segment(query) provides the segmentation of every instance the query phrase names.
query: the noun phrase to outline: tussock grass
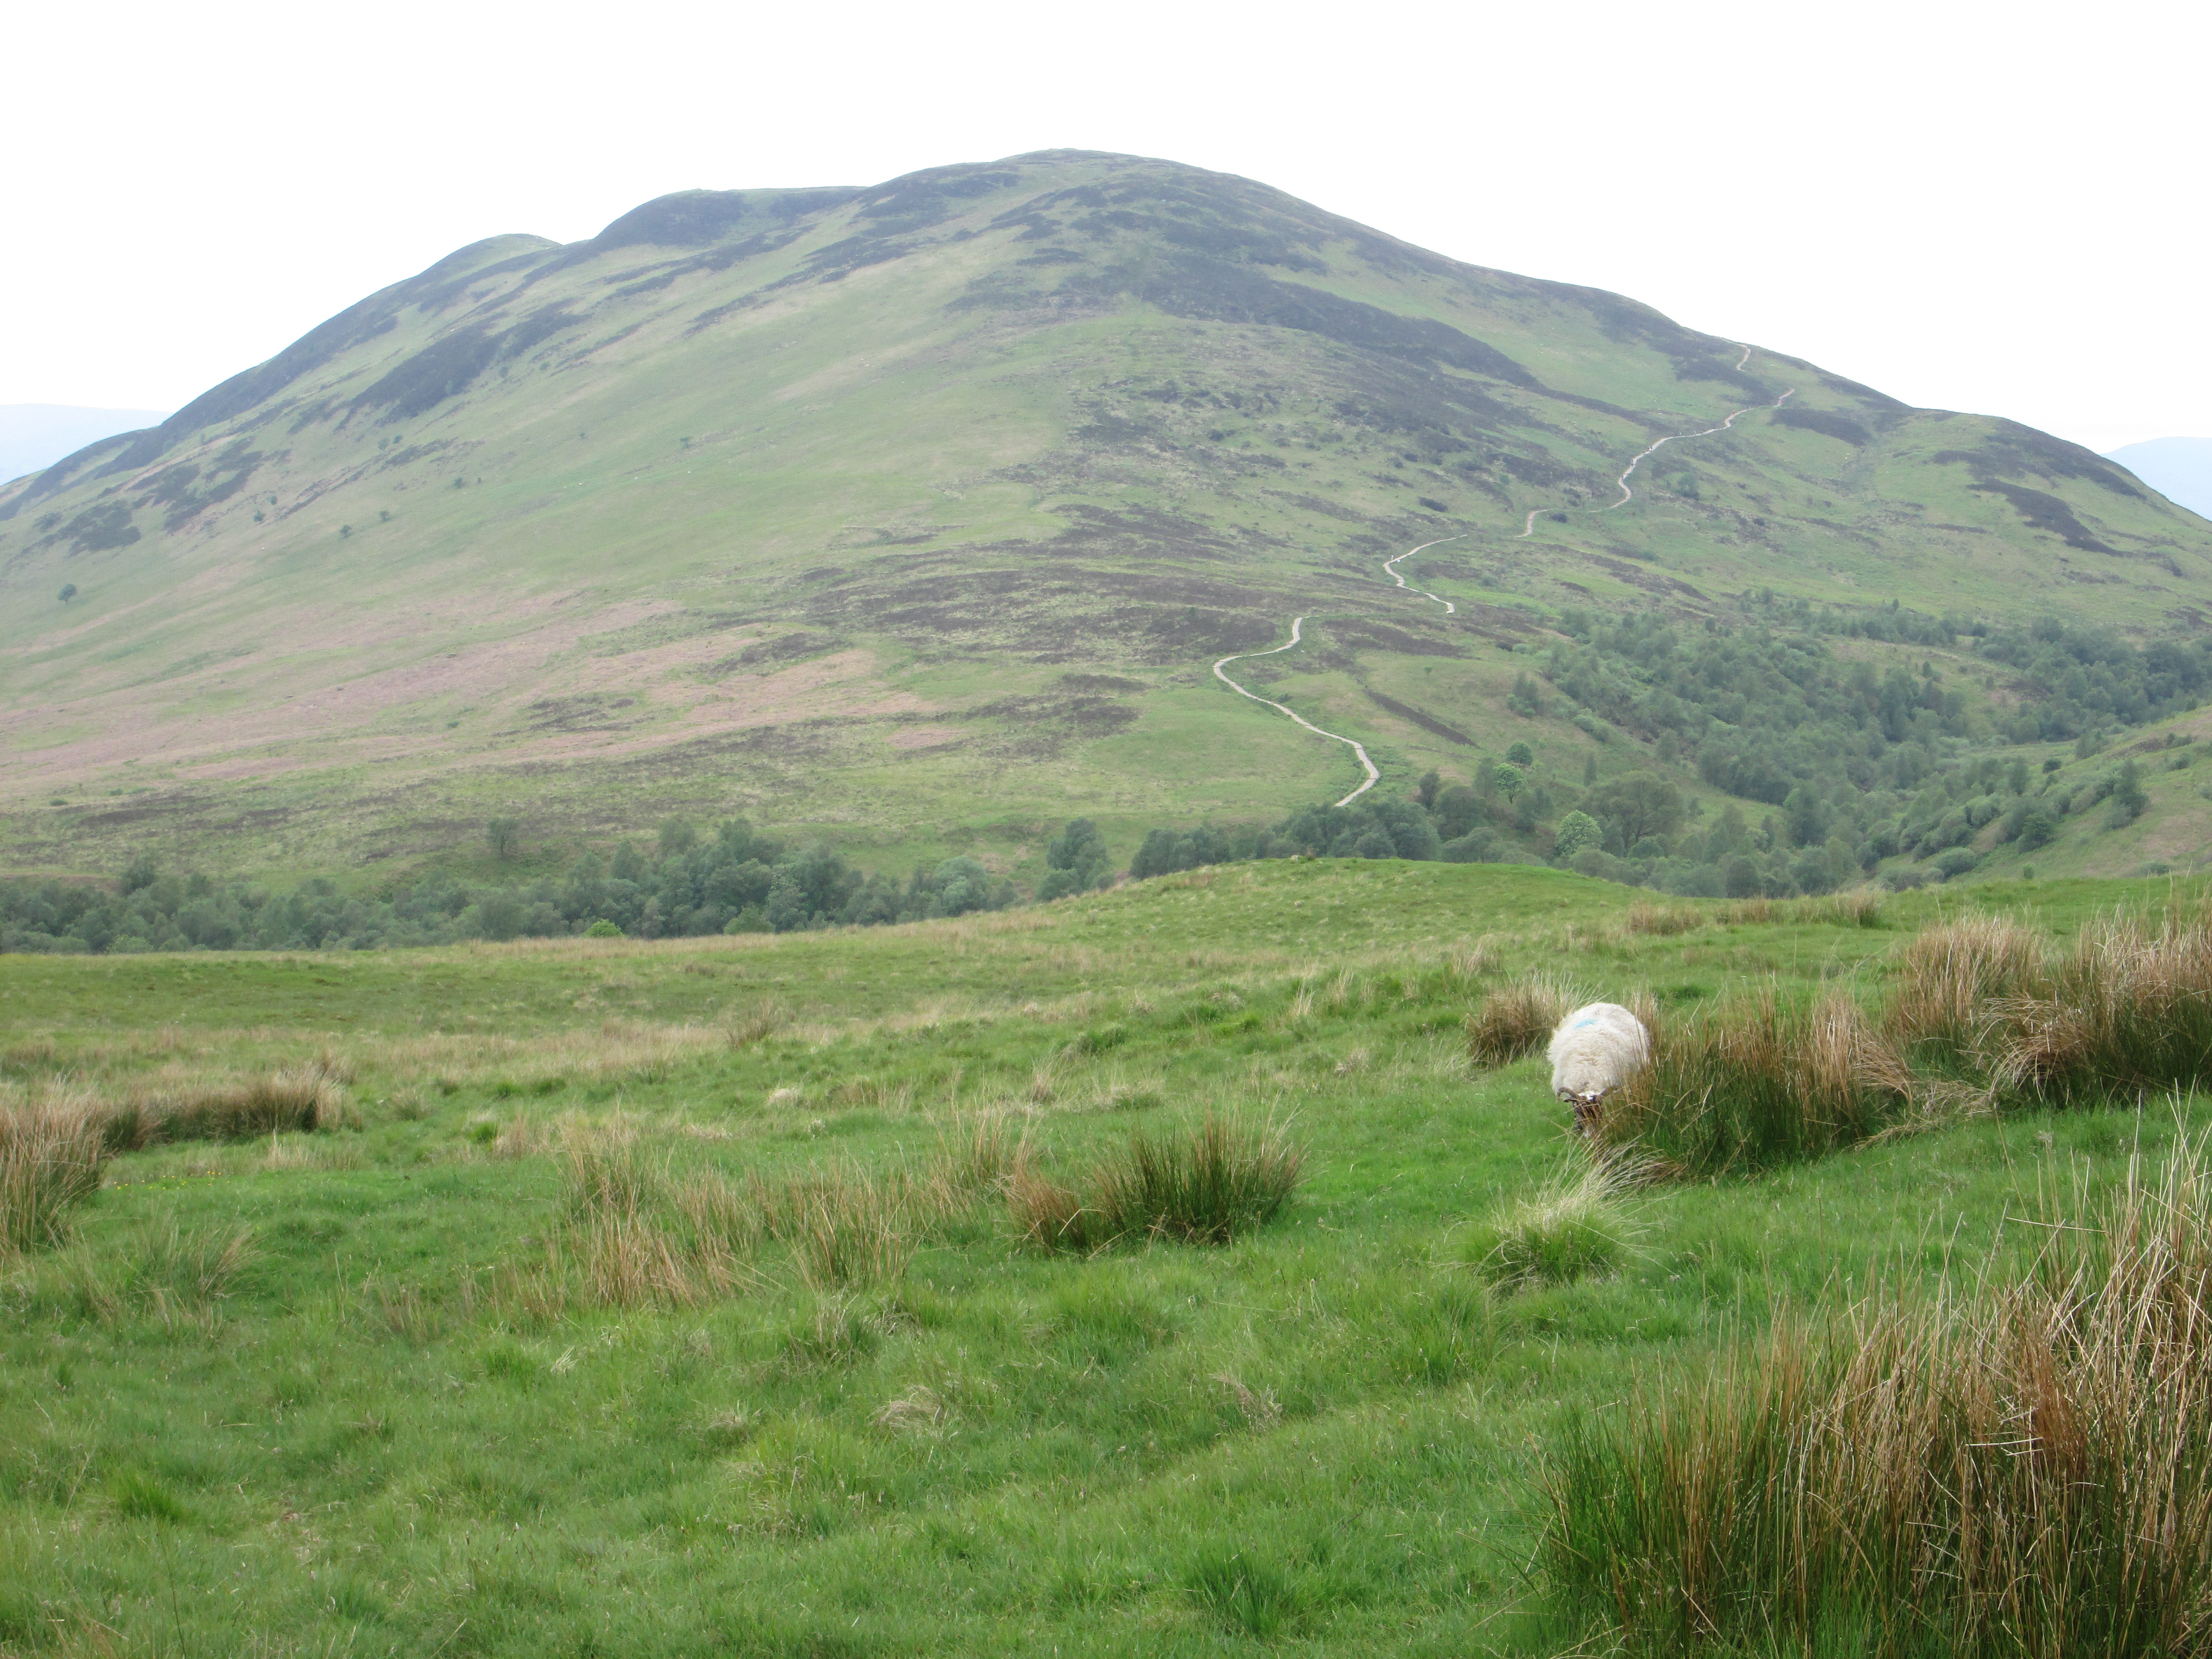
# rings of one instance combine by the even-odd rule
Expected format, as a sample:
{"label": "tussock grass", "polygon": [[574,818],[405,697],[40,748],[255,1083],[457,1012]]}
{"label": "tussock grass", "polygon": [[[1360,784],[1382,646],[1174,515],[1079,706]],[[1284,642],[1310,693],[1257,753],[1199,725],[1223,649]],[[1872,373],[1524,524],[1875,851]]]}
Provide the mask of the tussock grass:
{"label": "tussock grass", "polygon": [[232,1141],[333,1128],[350,1121],[349,1104],[338,1075],[317,1060],[255,1078],[167,1089],[155,1087],[136,1094],[104,1113],[103,1133],[110,1152],[136,1151],[166,1142],[191,1139]]}
{"label": "tussock grass", "polygon": [[2002,1094],[2063,1104],[2112,1096],[2131,1100],[2168,1087],[2193,1085],[2212,1074],[2212,927],[2202,911],[2188,917],[2168,913],[2154,926],[2141,916],[2111,917],[2083,929],[2071,947],[2049,963],[2033,992],[1993,1000],[1986,1027],[1995,1085]]}
{"label": "tussock grass", "polygon": [[1652,1029],[1652,1060],[1606,1100],[1596,1129],[1601,1145],[1618,1150],[1631,1146],[1679,1172],[1698,1176],[1745,1171],[1818,1155],[1869,1139],[1893,1121],[1911,1098],[1914,1080],[1901,1055],[1845,992],[1831,988],[1808,1005],[1791,1003],[1772,981],[1749,997],[1681,1022],[1660,1021]]}
{"label": "tussock grass", "polygon": [[2042,969],[2045,944],[2039,935],[2006,918],[1971,914],[1919,933],[1899,952],[1892,998],[1882,1021],[1883,1029],[1918,1062],[1981,1073],[1988,1068],[1984,1039],[1990,1006],[1997,999],[2017,996],[2039,981]]}
{"label": "tussock grass", "polygon": [[1595,1622],[1613,1626],[1635,1651],[1672,1652],[1767,1650],[1971,1656],[2166,1655],[2199,1652],[2212,1632],[2212,1176],[2201,1138],[2151,1176],[2136,1161],[2107,1200],[2069,1217],[2045,1206],[2051,1243],[2021,1281],[1997,1292],[1861,1305],[1828,1321],[1784,1318],[1763,1340],[1737,1347],[1694,1384],[1639,1395],[1620,1418],[1573,1426],[1551,1462],[1546,1554],[1553,1583]]}
{"label": "tussock grass", "polygon": [[763,1277],[753,1261],[768,1243],[787,1248],[793,1271],[803,1285],[823,1292],[897,1279],[921,1245],[978,1209],[1013,1159],[1004,1120],[979,1115],[949,1125],[934,1155],[918,1166],[872,1170],[854,1163],[836,1164],[775,1178],[750,1170],[738,1181],[708,1168],[678,1175],[647,1150],[633,1120],[593,1124],[575,1117],[562,1124],[562,1221],[541,1261],[508,1271],[505,1288],[511,1304],[537,1317],[556,1317],[571,1305],[690,1307],[757,1286]]}
{"label": "tussock grass", "polygon": [[1648,1182],[1652,1173],[1647,1161],[1631,1155],[1590,1158],[1582,1167],[1557,1180],[1535,1196],[1514,1201],[1468,1236],[1461,1252],[1486,1281],[1501,1291],[1572,1282],[1611,1273],[1631,1250],[1638,1227],[1623,1200],[1625,1194]]}
{"label": "tussock grass", "polygon": [[1584,1000],[1577,987],[1540,974],[1492,991],[1478,1011],[1468,1019],[1465,1029],[1469,1058],[1479,1066],[1503,1066],[1543,1049],[1559,1021]]}
{"label": "tussock grass", "polygon": [[1278,1129],[1210,1115],[1199,1128],[1185,1136],[1133,1133],[1125,1146],[1103,1152],[1094,1160],[1081,1193],[1039,1173],[1025,1154],[1018,1156],[1006,1182],[1007,1198],[1017,1225],[1026,1240],[1047,1249],[1092,1252],[1131,1237],[1166,1238],[1190,1243],[1224,1243],[1267,1223],[1282,1209],[1303,1176],[1304,1153]]}
{"label": "tussock grass", "polygon": [[100,1109],[88,1094],[63,1091],[0,1104],[0,1256],[61,1242],[66,1234],[68,1212],[97,1191],[106,1148]]}
{"label": "tussock grass", "polygon": [[1629,907],[1623,923],[1629,933],[1662,936],[1669,936],[1690,931],[1705,924],[1708,918],[1699,911],[1675,907],[1663,907],[1640,898]]}
{"label": "tussock grass", "polygon": [[173,1216],[146,1224],[118,1247],[95,1253],[80,1246],[59,1264],[65,1294],[83,1316],[111,1326],[133,1316],[149,1316],[173,1328],[180,1324],[206,1330],[214,1320],[216,1304],[229,1294],[237,1278],[257,1261],[260,1254],[252,1231],[239,1226],[183,1227]]}

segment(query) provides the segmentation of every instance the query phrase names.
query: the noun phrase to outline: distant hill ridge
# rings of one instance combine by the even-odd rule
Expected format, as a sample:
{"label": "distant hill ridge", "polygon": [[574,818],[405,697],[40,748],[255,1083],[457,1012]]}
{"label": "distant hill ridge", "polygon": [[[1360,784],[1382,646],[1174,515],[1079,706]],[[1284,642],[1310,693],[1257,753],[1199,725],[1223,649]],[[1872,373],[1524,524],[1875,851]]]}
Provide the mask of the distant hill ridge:
{"label": "distant hill ridge", "polygon": [[[1365,741],[1392,787],[1521,735],[1511,658],[1558,606],[1724,616],[1753,592],[1838,605],[2105,622],[2144,638],[2200,626],[2212,609],[2212,528],[2092,452],[2005,420],[1916,409],[1780,352],[1686,330],[1632,299],[1450,261],[1245,179],[1141,157],[1051,150],[847,189],[684,191],[641,205],[581,244],[497,235],[365,299],[153,427],[106,438],[0,491],[0,738],[11,744],[5,819],[14,862],[73,867],[153,837],[184,848],[252,847],[306,867],[435,856],[493,808],[525,803],[548,835],[599,836],[648,812],[731,811],[918,856],[1000,837],[1017,857],[1042,821],[1267,817],[1349,787],[1349,757],[1212,682],[1212,659],[1279,642],[1304,613],[1307,645],[1266,660],[1267,691]],[[1658,449],[1619,509],[1613,479],[1639,450],[1751,406],[1732,429]],[[1395,587],[1381,562],[1448,536],[1405,569],[1454,614]]]}

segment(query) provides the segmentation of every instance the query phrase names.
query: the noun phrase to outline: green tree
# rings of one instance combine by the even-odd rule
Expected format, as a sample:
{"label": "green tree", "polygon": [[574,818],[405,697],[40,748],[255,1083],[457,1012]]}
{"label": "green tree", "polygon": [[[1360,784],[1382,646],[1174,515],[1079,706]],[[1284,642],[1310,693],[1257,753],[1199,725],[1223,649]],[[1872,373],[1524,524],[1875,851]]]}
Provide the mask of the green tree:
{"label": "green tree", "polygon": [[2050,844],[2057,836],[2058,827],[2056,817],[2047,809],[2038,805],[2022,817],[2017,836],[2018,844],[2024,848],[2033,850]]}
{"label": "green tree", "polygon": [[2108,822],[2114,828],[2124,827],[2135,822],[2148,806],[2148,799],[2142,786],[2138,765],[2132,757],[2124,761],[2114,781],[2112,795],[2112,806]]}
{"label": "green tree", "polygon": [[1506,761],[1515,766],[1525,769],[1533,765],[1534,757],[1532,747],[1526,741],[1516,741],[1506,752]]}
{"label": "green tree", "polygon": [[659,854],[663,860],[680,856],[691,849],[697,841],[697,830],[690,823],[679,817],[671,817],[660,825],[658,835]]}
{"label": "green tree", "polygon": [[1564,864],[1571,862],[1583,851],[1602,845],[1605,831],[1596,820],[1583,811],[1575,811],[1568,813],[1561,819],[1555,832],[1553,854],[1555,861]]}
{"label": "green tree", "polygon": [[1828,873],[1832,885],[1839,888],[1851,884],[1861,874],[1860,864],[1850,844],[1839,836],[1831,836],[1825,848]]}
{"label": "green tree", "polygon": [[1671,836],[1680,830],[1686,814],[1680,791],[1670,781],[1653,773],[1639,772],[1613,779],[1592,789],[1583,802],[1583,809],[1617,832],[1620,844],[1625,850],[1649,836]]}
{"label": "green tree", "polygon": [[2008,793],[2016,795],[2025,794],[2029,783],[2029,775],[2026,760],[2015,757],[2008,769],[2006,781]]}
{"label": "green tree", "polygon": [[1435,803],[1438,833],[1444,841],[1455,840],[1470,833],[1478,823],[1480,814],[1480,801],[1475,791],[1463,785],[1453,785],[1440,791]]}
{"label": "green tree", "polygon": [[1813,847],[1826,842],[1831,814],[1827,804],[1811,790],[1801,784],[1790,792],[1784,804],[1787,836],[1792,847]]}
{"label": "green tree", "polygon": [[77,595],[78,590],[75,583],[67,583],[63,586],[58,593],[58,601],[65,605]]}
{"label": "green tree", "polygon": [[502,861],[512,860],[518,854],[520,844],[520,823],[518,818],[502,817],[491,818],[486,824],[486,841],[495,858]]}
{"label": "green tree", "polygon": [[1763,885],[1756,866],[1750,858],[1741,853],[1727,859],[1722,871],[1724,890],[1727,896],[1735,898],[1756,896],[1763,891]]}
{"label": "green tree", "polygon": [[1441,774],[1433,769],[1422,775],[1419,782],[1417,797],[1423,810],[1433,810],[1442,783]]}
{"label": "green tree", "polygon": [[1492,776],[1495,790],[1510,802],[1524,785],[1524,775],[1519,766],[1510,763],[1498,764],[1492,769]]}
{"label": "green tree", "polygon": [[1079,818],[1071,821],[1048,846],[1046,853],[1047,872],[1037,889],[1037,899],[1044,902],[1111,884],[1112,863],[1102,833],[1092,820]]}

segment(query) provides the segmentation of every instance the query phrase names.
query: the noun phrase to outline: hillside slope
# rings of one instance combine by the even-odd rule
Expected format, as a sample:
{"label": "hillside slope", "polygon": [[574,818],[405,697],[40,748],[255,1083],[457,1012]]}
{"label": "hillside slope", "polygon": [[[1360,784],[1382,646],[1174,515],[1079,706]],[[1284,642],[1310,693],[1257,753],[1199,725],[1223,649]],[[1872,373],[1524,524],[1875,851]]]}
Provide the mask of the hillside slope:
{"label": "hillside slope", "polygon": [[[106,441],[0,493],[0,722],[9,866],[98,869],[149,843],[204,860],[318,867],[434,855],[498,811],[524,811],[542,834],[598,835],[677,810],[755,814],[905,854],[1002,837],[1011,856],[1074,811],[1115,823],[1272,813],[1350,787],[1356,763],[1213,680],[1212,659],[1278,642],[1304,613],[1307,647],[1270,660],[1269,690],[1358,732],[1392,784],[1502,747],[1515,647],[1559,604],[1724,613],[1745,591],[2020,617],[2059,610],[2150,635],[2199,624],[2212,608],[2212,529],[2088,452],[2007,422],[1913,409],[1780,353],[1694,333],[1620,296],[1455,264],[1239,179],[1125,155],[1052,152],[918,173],[868,189],[687,192],[645,204],[583,244],[492,237],[368,298],[150,430]],[[1455,610],[1393,586],[1382,561],[1449,537],[1401,568]],[[1730,429],[1662,447],[1617,488],[1631,456],[1746,409]]]}

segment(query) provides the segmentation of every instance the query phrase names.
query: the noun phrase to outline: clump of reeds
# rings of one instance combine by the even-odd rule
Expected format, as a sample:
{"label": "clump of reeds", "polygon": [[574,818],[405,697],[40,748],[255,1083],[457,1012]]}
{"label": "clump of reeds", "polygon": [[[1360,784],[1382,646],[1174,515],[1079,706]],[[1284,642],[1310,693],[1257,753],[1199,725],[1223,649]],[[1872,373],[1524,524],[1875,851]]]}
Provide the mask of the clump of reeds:
{"label": "clump of reeds", "polygon": [[2052,1217],[2051,1241],[2033,1273],[2001,1294],[1861,1307],[1827,1322],[1785,1318],[1762,1340],[1736,1348],[1696,1384],[1641,1395],[1618,1419],[1573,1426],[1551,1463],[1546,1552],[1552,1578],[1569,1601],[1643,1650],[1774,1650],[1966,1656],[2175,1655],[2203,1651],[2212,1628],[2212,1185],[2203,1142],[2183,1146],[2159,1178],[2132,1164],[2123,1186],[2087,1216]]}
{"label": "clump of reeds", "polygon": [[737,1181],[711,1169],[676,1175],[647,1152],[633,1122],[563,1124],[561,1227],[548,1242],[545,1262],[509,1275],[510,1299],[526,1313],[556,1316],[573,1299],[610,1305],[689,1305],[732,1293],[759,1276],[750,1260],[768,1243],[786,1246],[799,1279],[821,1291],[896,1278],[922,1243],[980,1208],[1014,1158],[1003,1118],[980,1115],[948,1125],[934,1155],[918,1164],[876,1170],[841,1163],[775,1177],[751,1170]]}
{"label": "clump of reeds", "polygon": [[725,1020],[723,1030],[730,1048],[741,1050],[763,1042],[789,1022],[790,1009],[772,999],[757,1003],[749,1009],[731,1013]]}
{"label": "clump of reeds", "polygon": [[1502,1291],[1571,1282],[1610,1273],[1631,1249],[1638,1227],[1623,1200],[1626,1194],[1649,1181],[1653,1172],[1648,1161],[1629,1154],[1593,1158],[1534,1196],[1513,1201],[1468,1237],[1462,1251],[1483,1279]]}
{"label": "clump of reeds", "polygon": [[66,1212],[98,1190],[105,1146],[100,1109],[88,1094],[53,1092],[0,1105],[0,1255],[59,1242],[66,1231]]}
{"label": "clump of reeds", "polygon": [[1883,1029],[1919,1063],[1982,1073],[1990,1063],[1987,1041],[1991,1006],[2000,999],[2020,996],[2039,982],[2042,974],[2045,946],[2039,935],[2006,918],[1971,915],[1920,932],[1899,953],[1891,1000],[1883,1018]]}
{"label": "clump of reeds", "polygon": [[82,1247],[63,1260],[62,1272],[68,1293],[82,1314],[111,1325],[132,1314],[151,1316],[173,1328],[180,1323],[204,1328],[213,1322],[216,1304],[227,1295],[234,1279],[259,1256],[252,1231],[237,1226],[185,1229],[173,1217],[149,1224],[119,1245],[96,1253]]}
{"label": "clump of reeds", "polygon": [[2112,917],[2082,929],[2071,948],[2049,963],[2039,984],[2021,994],[1993,998],[1985,1025],[1993,1080],[2001,1093],[2066,1103],[2106,1095],[2133,1100],[2168,1087],[2193,1085],[2212,1073],[2212,928],[2203,917],[2167,915],[2154,927],[2142,917]]}
{"label": "clump of reeds", "polygon": [[1684,1021],[1656,1023],[1650,1062],[1605,1098],[1595,1131],[1601,1145],[1618,1149],[1632,1144],[1659,1164],[1698,1176],[1746,1171],[1822,1153],[1866,1139],[1889,1125],[1910,1098],[1914,1079],[1899,1054],[1844,990],[1830,988],[1808,1005],[1792,1003],[1771,981],[1754,994]]}
{"label": "clump of reeds", "polygon": [[1103,1152],[1095,1159],[1081,1191],[1057,1183],[1038,1172],[1026,1157],[1018,1158],[1006,1183],[1010,1207],[1024,1238],[1048,1249],[1093,1251],[1130,1238],[1165,1238],[1192,1243],[1224,1243],[1269,1221],[1287,1202],[1302,1177],[1304,1152],[1277,1129],[1210,1115],[1198,1129],[1185,1135],[1133,1134],[1125,1146]]}
{"label": "clump of reeds", "polygon": [[347,1120],[349,1106],[340,1078],[318,1060],[305,1065],[247,1079],[150,1094],[108,1107],[103,1114],[103,1134],[108,1151],[120,1152],[181,1139],[244,1140],[280,1133],[334,1128]]}
{"label": "clump of reeds", "polygon": [[1500,1066],[1543,1049],[1556,1025],[1582,1000],[1577,988],[1548,976],[1540,975],[1501,987],[1490,994],[1477,1012],[1468,1018],[1465,1026],[1469,1057],[1478,1066]]}
{"label": "clump of reeds", "polygon": [[1631,906],[1624,920],[1628,933],[1668,936],[1689,931],[1703,925],[1707,918],[1696,910],[1676,907],[1664,907],[1655,904],[1647,899],[1639,899]]}

